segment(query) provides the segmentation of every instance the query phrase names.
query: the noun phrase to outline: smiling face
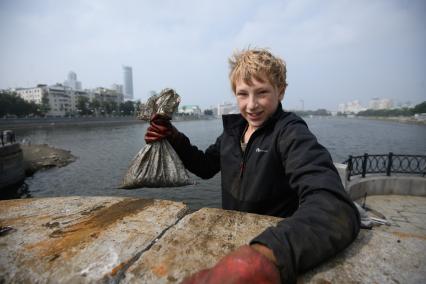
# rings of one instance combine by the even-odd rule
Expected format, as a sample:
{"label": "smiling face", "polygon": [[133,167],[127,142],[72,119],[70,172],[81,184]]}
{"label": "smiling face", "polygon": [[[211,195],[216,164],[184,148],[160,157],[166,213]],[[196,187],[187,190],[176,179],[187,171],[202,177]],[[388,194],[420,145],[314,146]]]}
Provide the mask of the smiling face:
{"label": "smiling face", "polygon": [[284,90],[279,90],[269,82],[265,76],[261,76],[259,79],[253,78],[247,82],[241,79],[237,80],[235,86],[235,94],[241,115],[245,118],[248,123],[248,131],[253,131],[261,127],[264,123],[276,110],[279,103],[283,98],[284,94]]}

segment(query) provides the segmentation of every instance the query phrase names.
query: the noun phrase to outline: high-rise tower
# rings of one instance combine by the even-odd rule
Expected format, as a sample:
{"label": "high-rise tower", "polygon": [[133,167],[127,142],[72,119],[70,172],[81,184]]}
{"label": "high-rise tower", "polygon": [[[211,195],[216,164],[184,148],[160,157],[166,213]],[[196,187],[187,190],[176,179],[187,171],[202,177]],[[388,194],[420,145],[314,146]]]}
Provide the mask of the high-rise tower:
{"label": "high-rise tower", "polygon": [[132,71],[132,67],[128,66],[123,66],[123,76],[124,94],[124,99],[127,99],[132,100],[133,98],[133,86]]}
{"label": "high-rise tower", "polygon": [[77,76],[75,72],[74,71],[70,71],[68,74],[68,78],[64,83],[65,86],[69,87],[74,90],[81,90],[82,88],[81,82],[79,81],[77,81]]}

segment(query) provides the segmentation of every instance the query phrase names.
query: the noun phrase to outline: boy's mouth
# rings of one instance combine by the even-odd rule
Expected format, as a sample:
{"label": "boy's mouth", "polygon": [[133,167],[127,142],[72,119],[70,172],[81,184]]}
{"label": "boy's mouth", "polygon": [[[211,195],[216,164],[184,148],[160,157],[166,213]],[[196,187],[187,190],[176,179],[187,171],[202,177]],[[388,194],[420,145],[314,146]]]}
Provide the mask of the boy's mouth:
{"label": "boy's mouth", "polygon": [[262,113],[263,112],[258,112],[254,113],[247,113],[247,116],[252,120],[256,120],[260,118]]}

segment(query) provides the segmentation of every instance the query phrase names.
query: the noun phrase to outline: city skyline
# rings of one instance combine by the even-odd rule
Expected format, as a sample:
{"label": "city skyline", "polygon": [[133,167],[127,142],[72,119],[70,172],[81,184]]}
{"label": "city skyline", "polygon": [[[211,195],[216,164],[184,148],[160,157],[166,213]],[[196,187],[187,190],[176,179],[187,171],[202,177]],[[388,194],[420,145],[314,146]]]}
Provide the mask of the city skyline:
{"label": "city skyline", "polygon": [[[383,97],[375,97],[369,99],[365,105],[357,99],[351,101],[341,102],[338,105],[336,109],[319,108],[315,109],[305,109],[303,100],[300,100],[300,107],[290,108],[286,108],[287,110],[296,111],[327,109],[325,110],[330,111],[347,112],[357,112],[369,109],[384,109],[407,108],[412,108],[417,104],[405,99],[395,102],[391,99]],[[99,88],[109,90],[116,91],[121,94],[125,100],[145,102],[145,100],[138,98],[137,99],[133,98],[133,94],[126,93],[126,81],[130,82],[127,92],[132,89],[132,68],[129,66],[122,66],[123,70],[123,84],[112,83],[110,87],[100,86],[93,88],[82,88],[82,82],[77,81],[77,74],[73,71],[69,71],[67,78],[63,83],[58,82],[53,84],[49,84],[39,83],[34,86],[11,89],[16,91],[18,90],[33,89],[41,85],[52,86],[62,86],[70,88],[73,90],[92,91]],[[204,109],[211,109],[228,105],[233,109],[238,107],[236,101],[223,101],[216,104],[201,108]],[[383,101],[387,107],[378,107],[373,105],[383,105]],[[189,102],[183,106],[189,106],[194,105]],[[147,98],[151,95],[154,90],[151,90]],[[130,69],[130,78],[128,75]],[[418,103],[424,102],[422,101]]]}
{"label": "city skyline", "polygon": [[234,50],[250,47],[267,47],[287,62],[289,86],[282,105],[288,109],[302,109],[315,109],[323,108],[335,111],[340,103],[358,100],[365,105],[374,97],[390,98],[395,102],[411,101],[414,105],[423,102],[426,92],[426,56],[426,27],[425,23],[426,1],[314,1],[270,1],[266,3],[253,1],[213,2],[184,1],[178,5],[172,1],[145,2],[77,1],[0,1],[0,35],[3,40],[0,49],[0,89],[35,86],[40,83],[51,84],[62,82],[70,69],[75,72],[85,88],[107,87],[122,82],[122,65],[133,67],[134,99],[146,100],[151,91],[159,91],[167,87],[174,88],[182,97],[182,104],[196,104],[204,108],[234,99],[229,85],[227,60]]}

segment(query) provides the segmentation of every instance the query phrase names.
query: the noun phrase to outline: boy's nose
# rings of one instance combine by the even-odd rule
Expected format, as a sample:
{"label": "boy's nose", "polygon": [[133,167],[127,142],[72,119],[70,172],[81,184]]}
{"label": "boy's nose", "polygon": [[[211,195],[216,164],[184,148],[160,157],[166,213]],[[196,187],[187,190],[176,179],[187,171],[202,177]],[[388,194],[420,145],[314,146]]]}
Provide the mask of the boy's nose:
{"label": "boy's nose", "polygon": [[255,97],[253,96],[249,96],[249,99],[247,107],[250,109],[255,109],[257,106],[257,101]]}

